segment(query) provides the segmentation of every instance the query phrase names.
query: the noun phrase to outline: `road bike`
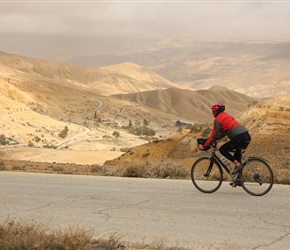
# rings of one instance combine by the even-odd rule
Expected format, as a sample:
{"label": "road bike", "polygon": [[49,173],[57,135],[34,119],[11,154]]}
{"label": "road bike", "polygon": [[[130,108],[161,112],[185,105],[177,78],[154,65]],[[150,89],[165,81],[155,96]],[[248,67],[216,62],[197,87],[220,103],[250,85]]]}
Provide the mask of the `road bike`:
{"label": "road bike", "polygon": [[[241,154],[241,162],[243,167],[238,174],[232,174],[230,169],[224,164],[217,154],[219,150],[217,141],[211,145],[211,155],[202,157],[196,160],[193,164],[191,170],[191,178],[194,185],[198,190],[204,193],[213,193],[219,189],[224,179],[223,180],[224,170],[229,175],[232,180],[231,186],[240,186],[249,194],[255,196],[261,196],[267,194],[272,188],[274,181],[274,175],[272,170],[268,163],[268,161],[260,157],[252,156],[247,157],[245,154],[245,149],[242,149]],[[203,137],[204,138],[197,138],[198,144],[204,144],[207,138]]]}

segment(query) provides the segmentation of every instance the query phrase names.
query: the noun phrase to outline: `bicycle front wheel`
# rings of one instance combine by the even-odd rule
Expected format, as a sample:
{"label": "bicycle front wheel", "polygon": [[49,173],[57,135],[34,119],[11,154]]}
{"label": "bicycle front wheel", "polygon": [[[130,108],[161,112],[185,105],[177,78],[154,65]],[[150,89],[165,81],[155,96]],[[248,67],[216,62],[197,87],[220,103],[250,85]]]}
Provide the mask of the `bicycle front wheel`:
{"label": "bicycle front wheel", "polygon": [[274,181],[274,177],[273,172],[269,165],[263,159],[257,158],[251,158],[253,159],[249,159],[247,163],[244,163],[244,167],[242,171],[242,186],[245,191],[250,194],[256,196],[260,196],[264,195],[270,191],[273,185]]}
{"label": "bicycle front wheel", "polygon": [[194,185],[198,190],[204,193],[212,193],[218,190],[222,184],[223,174],[221,167],[213,160],[207,157],[203,157],[199,159],[193,164],[191,171],[191,178]]}

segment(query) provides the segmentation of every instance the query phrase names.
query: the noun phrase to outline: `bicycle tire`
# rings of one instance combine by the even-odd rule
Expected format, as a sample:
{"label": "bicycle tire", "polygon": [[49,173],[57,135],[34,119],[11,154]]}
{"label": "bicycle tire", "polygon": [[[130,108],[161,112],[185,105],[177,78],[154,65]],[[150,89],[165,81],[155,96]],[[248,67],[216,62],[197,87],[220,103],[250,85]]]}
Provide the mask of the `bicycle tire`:
{"label": "bicycle tire", "polygon": [[243,164],[244,168],[242,170],[242,186],[245,191],[250,194],[254,196],[261,196],[267,194],[271,189],[273,185],[274,181],[274,176],[273,172],[271,168],[268,164],[267,162],[260,158],[249,158],[247,163]]}
{"label": "bicycle tire", "polygon": [[[200,191],[204,193],[212,193],[218,190],[220,187],[222,183],[223,179],[223,172],[220,166],[216,161],[212,160],[208,157],[202,157],[195,161],[192,166],[191,171],[191,179],[195,187]],[[212,166],[211,170],[208,174],[208,176],[205,176],[205,174],[209,168],[210,164],[212,164]]]}

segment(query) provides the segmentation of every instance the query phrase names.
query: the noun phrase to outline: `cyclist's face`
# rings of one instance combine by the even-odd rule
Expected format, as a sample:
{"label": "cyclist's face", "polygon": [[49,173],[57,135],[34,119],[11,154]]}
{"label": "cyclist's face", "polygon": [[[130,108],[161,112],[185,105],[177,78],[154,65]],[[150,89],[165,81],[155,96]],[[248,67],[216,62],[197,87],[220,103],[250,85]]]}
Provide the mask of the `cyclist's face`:
{"label": "cyclist's face", "polygon": [[216,117],[217,111],[212,111],[213,116]]}

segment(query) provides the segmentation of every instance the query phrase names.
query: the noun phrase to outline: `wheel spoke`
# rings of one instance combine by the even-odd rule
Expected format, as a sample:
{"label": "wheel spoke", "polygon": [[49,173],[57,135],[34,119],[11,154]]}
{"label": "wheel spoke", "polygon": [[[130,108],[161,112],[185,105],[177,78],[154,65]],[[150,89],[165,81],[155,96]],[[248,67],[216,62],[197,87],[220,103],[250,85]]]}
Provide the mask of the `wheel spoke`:
{"label": "wheel spoke", "polygon": [[245,191],[252,195],[259,196],[263,195],[269,192],[272,187],[274,180],[273,172],[272,171],[270,167],[266,162],[261,159],[250,159],[249,161],[244,167],[242,171],[242,175],[243,187]]}

